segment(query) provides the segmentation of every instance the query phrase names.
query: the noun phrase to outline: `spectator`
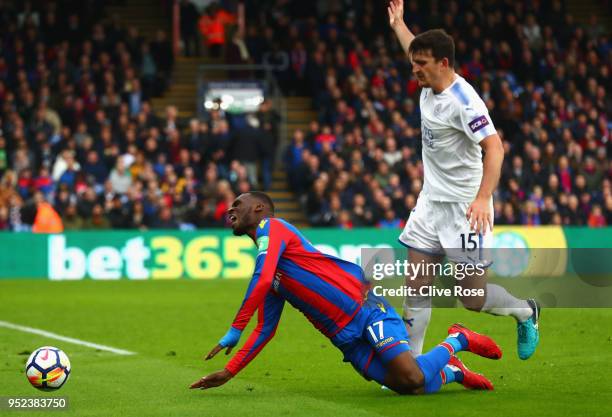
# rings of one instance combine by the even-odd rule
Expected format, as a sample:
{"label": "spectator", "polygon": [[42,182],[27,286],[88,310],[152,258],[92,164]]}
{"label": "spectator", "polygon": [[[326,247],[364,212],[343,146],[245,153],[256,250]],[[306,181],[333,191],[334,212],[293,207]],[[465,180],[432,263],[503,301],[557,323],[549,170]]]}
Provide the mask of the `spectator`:
{"label": "spectator", "polygon": [[528,201],[524,203],[522,216],[521,223],[525,225],[532,226],[539,226],[541,223],[538,207],[534,201]]}
{"label": "spectator", "polygon": [[384,217],[377,225],[377,227],[382,228],[394,228],[396,229],[401,227],[401,220],[396,216],[394,211],[390,209],[385,211]]}
{"label": "spectator", "polygon": [[111,171],[109,179],[111,185],[112,191],[116,193],[123,194],[127,192],[132,183],[132,179],[129,171],[126,169],[123,157],[118,157],[115,168]]}
{"label": "spectator", "polygon": [[121,199],[118,195],[114,195],[111,200],[107,202],[108,207],[107,212],[107,217],[112,228],[115,229],[126,229],[129,224],[129,208],[122,203]]}
{"label": "spectator", "polygon": [[275,158],[276,148],[276,141],[274,136],[273,127],[269,121],[264,121],[263,128],[259,136],[258,146],[259,150],[258,152],[259,158],[258,158],[261,163],[262,185],[264,190],[269,190],[271,186],[272,180],[273,163]]}
{"label": "spectator", "polygon": [[148,224],[149,222],[147,216],[144,211],[144,204],[139,200],[134,201],[130,215],[128,219],[127,228],[133,229],[137,229],[143,231],[148,229]]}
{"label": "spectator", "polygon": [[154,219],[152,223],[152,227],[156,229],[178,229],[178,224],[176,220],[173,215],[172,210],[167,206],[163,206],[155,220]]}
{"label": "spectator", "polygon": [[590,214],[587,222],[588,226],[592,228],[605,227],[607,223],[604,215],[603,215],[601,207],[598,205],[594,205]]}
{"label": "spectator", "polygon": [[97,230],[104,230],[108,229],[112,226],[109,221],[105,215],[103,206],[98,203],[93,206],[92,211],[89,217],[87,217],[84,223],[84,228],[88,229]]}
{"label": "spectator", "polygon": [[230,13],[221,8],[218,4],[214,2],[208,6],[198,23],[200,32],[206,44],[207,49],[209,56],[217,58],[221,56],[222,50],[225,45],[226,40],[225,35],[225,26],[231,24],[235,23],[235,17]]}
{"label": "spectator", "polygon": [[151,44],[150,49],[156,65],[158,77],[166,80],[170,78],[171,72],[174,62],[174,57],[171,44],[167,37],[166,31],[158,30],[155,35],[155,39]]}
{"label": "spectator", "polygon": [[372,211],[366,204],[366,200],[363,194],[356,194],[353,199],[353,209],[351,215],[352,220],[353,224],[357,227],[364,227],[372,225],[374,222],[374,216]]}
{"label": "spectator", "polygon": [[75,156],[73,151],[69,149],[65,149],[62,153],[56,160],[55,164],[53,166],[52,176],[53,180],[59,182],[61,178],[67,169],[69,169],[74,172],[80,170],[80,164],[74,160]]}
{"label": "spectator", "polygon": [[[240,31],[236,26],[230,30],[230,40],[225,49],[225,63],[232,65],[245,65],[250,63],[250,55]],[[231,79],[244,79],[252,77],[250,70],[235,70],[229,71],[228,76]]]}
{"label": "spectator", "polygon": [[86,161],[83,167],[83,172],[88,176],[90,176],[90,180],[96,185],[101,186],[104,182],[108,176],[108,171],[105,165],[99,158],[98,152],[92,150],[87,153]]}
{"label": "spectator", "polygon": [[351,216],[349,212],[346,210],[342,210],[339,217],[338,222],[338,226],[342,229],[349,230],[353,228],[353,224],[351,220]]}
{"label": "spectator", "polygon": [[58,214],[49,203],[41,192],[34,193],[34,201],[36,208],[36,212],[32,228],[33,233],[61,233],[64,229],[61,217]]}
{"label": "spectator", "polygon": [[199,55],[199,44],[197,34],[197,24],[200,16],[196,7],[190,0],[181,0],[180,5],[180,30],[185,56],[190,56]]}
{"label": "spectator", "polygon": [[48,168],[44,167],[40,168],[38,176],[34,180],[32,185],[36,191],[41,191],[46,198],[50,196],[54,189],[54,184],[53,180],[50,175]]}
{"label": "spectator", "polygon": [[84,228],[84,222],[83,218],[79,216],[76,203],[72,201],[66,208],[62,216],[62,221],[64,226],[64,230],[69,231],[76,231],[80,230]]}
{"label": "spectator", "polygon": [[242,129],[234,134],[231,139],[230,152],[230,159],[238,161],[246,167],[248,176],[249,182],[257,185],[258,179],[257,163],[260,149],[258,148],[268,139],[264,137],[265,133],[259,125],[259,121],[255,115],[251,114],[246,117],[247,125]]}
{"label": "spectator", "polygon": [[325,189],[327,185],[323,177],[316,180],[313,188],[310,192],[307,198],[306,209],[306,213],[311,224],[317,226],[323,225],[325,222],[324,217],[327,210],[328,203],[325,194]]}

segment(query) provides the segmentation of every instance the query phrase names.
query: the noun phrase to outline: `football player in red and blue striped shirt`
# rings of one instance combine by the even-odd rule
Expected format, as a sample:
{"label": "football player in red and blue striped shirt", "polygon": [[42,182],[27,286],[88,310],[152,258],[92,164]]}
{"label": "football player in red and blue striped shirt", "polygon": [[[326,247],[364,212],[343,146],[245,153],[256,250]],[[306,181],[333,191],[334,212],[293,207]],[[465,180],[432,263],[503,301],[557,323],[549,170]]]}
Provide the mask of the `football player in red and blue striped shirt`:
{"label": "football player in red and blue striped shirt", "polygon": [[373,295],[362,269],[358,265],[321,253],[293,226],[282,219],[274,218],[274,205],[268,195],[258,192],[241,194],[233,203],[228,212],[234,235],[249,235],[259,248],[255,270],[242,304],[229,330],[205,358],[210,359],[225,348],[228,354],[238,342],[242,332],[253,315],[258,311],[258,324],[244,345],[222,370],[203,377],[189,387],[204,389],[219,386],[227,382],[255,358],[275,333],[285,302],[300,310],[315,327],[343,352],[345,362],[350,362],[358,372],[368,380],[374,380],[401,394],[436,393],[444,383],[458,382],[471,389],[493,389],[489,379],[466,368],[455,355],[459,351],[470,351],[486,358],[499,359],[502,352],[493,340],[457,324],[450,327],[448,337],[430,352],[414,358],[409,351],[409,336],[401,318],[384,298]]}

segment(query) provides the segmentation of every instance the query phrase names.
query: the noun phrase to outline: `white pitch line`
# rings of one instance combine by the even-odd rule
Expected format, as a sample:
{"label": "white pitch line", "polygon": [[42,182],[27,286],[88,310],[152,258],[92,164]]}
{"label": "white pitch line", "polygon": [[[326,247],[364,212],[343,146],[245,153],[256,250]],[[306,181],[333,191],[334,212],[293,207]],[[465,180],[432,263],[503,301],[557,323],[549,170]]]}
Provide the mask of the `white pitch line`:
{"label": "white pitch line", "polygon": [[39,329],[23,326],[0,320],[0,327],[3,327],[39,335],[46,337],[55,339],[69,343],[85,346],[92,348],[110,352],[120,355],[133,355],[137,353],[129,351],[115,348],[82,340],[64,336],[54,333]]}

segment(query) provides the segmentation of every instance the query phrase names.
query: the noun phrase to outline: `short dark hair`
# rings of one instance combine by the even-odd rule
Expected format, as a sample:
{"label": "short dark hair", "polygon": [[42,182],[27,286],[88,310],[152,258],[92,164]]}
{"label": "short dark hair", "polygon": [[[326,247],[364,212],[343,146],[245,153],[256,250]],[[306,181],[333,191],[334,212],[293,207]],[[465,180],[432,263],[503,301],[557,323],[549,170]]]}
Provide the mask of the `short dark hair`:
{"label": "short dark hair", "polygon": [[446,57],[449,62],[449,67],[453,68],[455,59],[455,47],[453,38],[442,29],[432,29],[418,35],[413,39],[409,47],[409,54],[420,53],[430,51],[435,60],[439,61]]}
{"label": "short dark hair", "polygon": [[258,191],[251,191],[247,193],[252,196],[254,198],[268,207],[272,215],[273,213],[274,215],[275,207],[274,209],[274,204],[271,198],[266,193]]}

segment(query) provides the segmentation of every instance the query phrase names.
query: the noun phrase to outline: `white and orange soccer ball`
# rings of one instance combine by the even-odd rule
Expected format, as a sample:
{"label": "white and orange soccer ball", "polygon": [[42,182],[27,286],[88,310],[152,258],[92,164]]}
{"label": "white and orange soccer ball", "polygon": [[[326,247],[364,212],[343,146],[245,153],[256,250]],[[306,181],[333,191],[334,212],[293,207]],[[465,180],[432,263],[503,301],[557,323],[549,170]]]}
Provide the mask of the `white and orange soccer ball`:
{"label": "white and orange soccer ball", "polygon": [[66,354],[61,350],[55,347],[45,346],[35,350],[30,356],[26,363],[26,375],[29,381],[35,388],[46,391],[56,390],[62,387],[65,383],[70,375],[71,367],[70,362]]}

